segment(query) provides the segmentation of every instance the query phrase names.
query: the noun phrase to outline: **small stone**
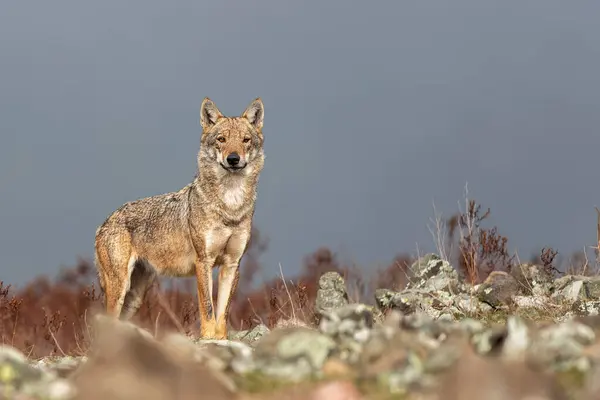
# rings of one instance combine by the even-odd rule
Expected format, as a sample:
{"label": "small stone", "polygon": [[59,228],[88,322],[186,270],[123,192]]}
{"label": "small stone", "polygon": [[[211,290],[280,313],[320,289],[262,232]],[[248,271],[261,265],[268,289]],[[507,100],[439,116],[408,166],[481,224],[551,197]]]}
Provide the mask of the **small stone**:
{"label": "small stone", "polygon": [[257,325],[253,328],[249,330],[238,331],[236,332],[234,331],[229,334],[229,339],[232,340],[242,341],[250,343],[253,343],[269,332],[269,330],[267,326],[261,323]]}
{"label": "small stone", "polygon": [[477,294],[479,300],[495,308],[505,305],[509,305],[512,304],[512,297],[520,294],[521,292],[520,285],[512,276],[505,272],[501,271],[493,271],[479,288]]}
{"label": "small stone", "polygon": [[518,307],[523,308],[530,308],[539,310],[543,310],[547,309],[550,302],[550,298],[543,296],[513,296],[512,299],[513,303]]}
{"label": "small stone", "polygon": [[322,335],[315,331],[305,330],[291,333],[280,340],[277,347],[279,355],[285,359],[294,359],[298,357],[303,357],[307,359],[312,367],[316,370],[320,369],[335,346],[335,342],[326,336]]}

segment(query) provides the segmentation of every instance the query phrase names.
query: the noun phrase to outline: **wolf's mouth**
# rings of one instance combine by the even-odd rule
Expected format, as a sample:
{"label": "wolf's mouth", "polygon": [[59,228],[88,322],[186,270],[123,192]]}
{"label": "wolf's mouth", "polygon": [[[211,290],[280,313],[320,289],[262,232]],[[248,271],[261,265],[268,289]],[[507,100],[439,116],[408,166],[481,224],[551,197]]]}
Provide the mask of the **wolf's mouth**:
{"label": "wolf's mouth", "polygon": [[220,163],[221,167],[226,170],[230,172],[235,172],[243,170],[246,166],[246,164],[245,164],[241,166],[227,166]]}

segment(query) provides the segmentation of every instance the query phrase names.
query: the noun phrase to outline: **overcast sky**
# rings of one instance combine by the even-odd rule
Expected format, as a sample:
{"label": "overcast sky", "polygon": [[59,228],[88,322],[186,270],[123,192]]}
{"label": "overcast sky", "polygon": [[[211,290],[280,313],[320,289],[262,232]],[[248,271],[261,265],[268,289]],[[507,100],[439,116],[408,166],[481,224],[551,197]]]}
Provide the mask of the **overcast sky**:
{"label": "overcast sky", "polygon": [[467,181],[471,195],[492,209],[493,220],[523,258],[542,246],[554,246],[565,254],[595,243],[595,205],[600,205],[599,154],[600,148],[600,30],[598,1],[526,0],[381,1],[369,3],[344,0],[314,1],[116,1],[33,1],[3,1],[0,10],[0,279],[19,285],[41,273],[54,276],[61,266],[74,264],[78,256],[92,258],[95,228],[123,202],[179,189],[194,177],[200,132],[198,107],[205,96],[212,98],[223,113],[237,116],[258,95],[265,103],[265,168],[261,177],[255,224],[270,240],[268,253],[263,257],[267,274],[278,273],[278,263],[290,274],[297,270],[304,256],[325,245],[368,268],[390,262],[397,252],[434,250],[427,224],[433,215],[432,201],[445,217],[456,211]]}

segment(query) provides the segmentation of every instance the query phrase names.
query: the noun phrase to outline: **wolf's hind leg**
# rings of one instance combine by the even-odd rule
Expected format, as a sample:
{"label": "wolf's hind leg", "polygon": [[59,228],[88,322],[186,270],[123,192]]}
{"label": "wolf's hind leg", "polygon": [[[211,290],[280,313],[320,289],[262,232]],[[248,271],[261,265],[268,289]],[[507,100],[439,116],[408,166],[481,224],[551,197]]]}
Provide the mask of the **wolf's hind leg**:
{"label": "wolf's hind leg", "polygon": [[139,260],[135,263],[130,279],[130,287],[125,296],[120,318],[124,320],[128,320],[136,314],[141,306],[148,290],[155,280],[156,278],[156,274],[153,268],[144,261]]}
{"label": "wolf's hind leg", "polygon": [[129,237],[126,233],[113,233],[110,237],[106,236],[97,238],[96,243],[96,248],[97,266],[101,277],[100,281],[104,288],[106,312],[108,315],[116,318],[120,317],[125,297],[130,285],[130,279],[134,264],[136,263],[135,257],[132,253],[132,249]]}

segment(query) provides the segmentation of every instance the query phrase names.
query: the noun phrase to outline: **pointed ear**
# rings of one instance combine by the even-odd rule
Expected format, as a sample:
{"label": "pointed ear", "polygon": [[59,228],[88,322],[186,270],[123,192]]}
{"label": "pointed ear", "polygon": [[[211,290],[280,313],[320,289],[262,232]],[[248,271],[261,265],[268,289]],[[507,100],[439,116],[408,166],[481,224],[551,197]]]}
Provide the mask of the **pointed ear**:
{"label": "pointed ear", "polygon": [[211,128],[215,124],[219,118],[223,117],[223,116],[212,100],[211,101],[207,96],[203,101],[200,108],[200,122],[203,129],[205,131]]}
{"label": "pointed ear", "polygon": [[256,99],[250,104],[247,108],[242,115],[242,117],[245,117],[256,129],[261,130],[263,126],[264,114],[264,106],[260,97]]}

